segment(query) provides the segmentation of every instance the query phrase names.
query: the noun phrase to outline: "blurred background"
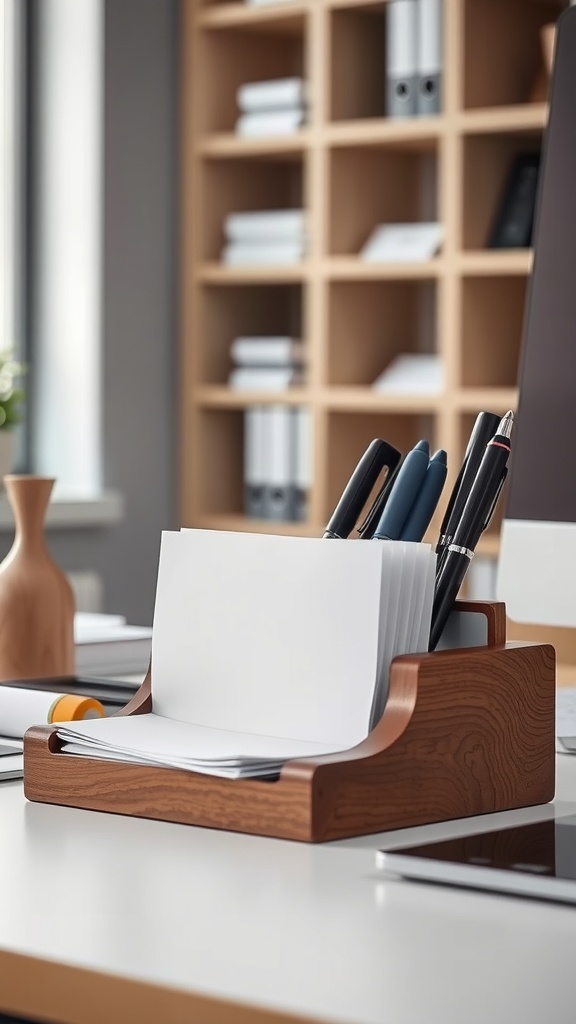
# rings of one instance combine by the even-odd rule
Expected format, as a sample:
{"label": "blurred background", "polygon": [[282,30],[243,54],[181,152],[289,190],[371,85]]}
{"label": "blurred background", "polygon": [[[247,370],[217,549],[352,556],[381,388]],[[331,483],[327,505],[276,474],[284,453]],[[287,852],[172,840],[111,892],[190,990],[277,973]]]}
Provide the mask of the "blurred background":
{"label": "blurred background", "polygon": [[[346,480],[369,440],[381,435],[406,453],[421,437],[448,451],[450,492],[478,411],[504,412],[518,403],[516,386],[542,136],[545,128],[555,26],[565,0],[66,0],[3,0],[2,348],[26,364],[24,401],[8,468],[57,477],[47,528],[50,551],[75,584],[79,608],[121,613],[134,623],[151,623],[161,530],[182,525],[320,536]],[[466,579],[469,596],[493,597],[503,502]],[[8,502],[0,501],[0,556],[8,550],[13,536]],[[427,539],[435,541],[443,510],[440,505]]]}
{"label": "blurred background", "polygon": [[[48,546],[59,565],[73,576],[79,605],[89,609],[119,612],[135,623],[151,623],[161,529],[177,525],[178,393],[177,389],[179,260],[179,57],[178,4],[169,0],[37,0],[3,0],[3,207],[3,349],[16,349],[29,368],[22,381],[27,394],[13,467],[57,477],[57,485],[48,521]],[[3,555],[12,542],[9,510],[3,507],[0,543]]]}

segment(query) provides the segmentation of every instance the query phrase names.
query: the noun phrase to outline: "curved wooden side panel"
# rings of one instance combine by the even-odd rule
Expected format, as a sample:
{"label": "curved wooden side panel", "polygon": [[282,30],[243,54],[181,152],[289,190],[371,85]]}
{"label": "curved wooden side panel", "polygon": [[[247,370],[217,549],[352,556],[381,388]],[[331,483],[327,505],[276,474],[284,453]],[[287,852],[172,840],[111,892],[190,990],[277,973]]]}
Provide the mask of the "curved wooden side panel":
{"label": "curved wooden side panel", "polygon": [[[488,646],[397,658],[391,668],[389,696],[383,718],[363,742],[351,750],[321,758],[287,762],[278,781],[228,780],[176,770],[62,755],[54,727],[30,729],[25,738],[25,794],[29,799],[198,825],[308,841],[321,841],[548,802],[554,795],[555,738],[555,663],[553,647],[544,645],[500,644],[504,606],[488,606]],[[123,713],[143,713],[151,709],[151,673]],[[459,607],[484,613],[484,605]]]}
{"label": "curved wooden side panel", "polygon": [[[392,667],[390,686],[391,720],[386,712],[365,742],[340,757],[288,763],[282,774],[311,772],[315,791],[313,832],[317,838],[328,839],[403,827],[548,802],[555,794],[555,655],[552,646],[505,645],[499,648],[445,653],[421,658],[398,658]],[[406,714],[415,688],[418,692],[408,724],[392,741],[388,742],[402,712]]]}

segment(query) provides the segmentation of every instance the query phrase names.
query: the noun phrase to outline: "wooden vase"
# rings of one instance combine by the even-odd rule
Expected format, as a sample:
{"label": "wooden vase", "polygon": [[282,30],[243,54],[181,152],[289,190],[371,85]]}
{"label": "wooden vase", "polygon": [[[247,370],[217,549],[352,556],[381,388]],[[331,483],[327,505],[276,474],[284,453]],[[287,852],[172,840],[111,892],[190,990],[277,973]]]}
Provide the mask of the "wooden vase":
{"label": "wooden vase", "polygon": [[53,479],[30,475],[8,475],[3,479],[14,514],[16,531],[13,546],[0,566],[0,680],[73,675],[75,664],[74,641],[74,596],[68,580],[52,559],[46,547],[44,528],[46,511],[54,483]]}

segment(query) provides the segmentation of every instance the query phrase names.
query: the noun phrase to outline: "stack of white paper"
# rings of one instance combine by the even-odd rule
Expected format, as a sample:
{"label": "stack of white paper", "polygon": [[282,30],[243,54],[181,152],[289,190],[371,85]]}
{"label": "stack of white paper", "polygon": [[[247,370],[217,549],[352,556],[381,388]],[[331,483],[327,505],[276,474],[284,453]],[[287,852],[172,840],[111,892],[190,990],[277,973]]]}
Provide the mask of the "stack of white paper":
{"label": "stack of white paper", "polygon": [[390,662],[397,654],[427,650],[433,593],[435,557],[428,545],[396,542],[326,541],[313,539],[187,530],[163,534],[153,630],[152,714],[71,724],[58,730],[67,753],[169,766],[231,778],[277,775],[286,760],[346,750],[361,742],[381,715],[385,703]]}
{"label": "stack of white paper", "polygon": [[228,386],[236,390],[251,390],[280,391],[303,383],[303,347],[300,342],[288,337],[275,336],[269,337],[244,336],[233,339],[230,352],[233,366],[228,378]]}
{"label": "stack of white paper", "polygon": [[75,614],[74,627],[76,674],[81,675],[106,675],[146,673],[150,660],[152,631],[150,627],[128,625],[123,616],[79,612]]}
{"label": "stack of white paper", "polygon": [[224,223],[225,244],[222,253],[222,260],[226,265],[235,266],[261,264],[291,264],[299,262],[304,256],[306,248],[306,220],[304,211],[300,209],[255,211],[232,213],[227,216]]}
{"label": "stack of white paper", "polygon": [[441,358],[438,354],[410,353],[404,353],[394,358],[372,385],[374,389],[383,394],[439,394],[443,388],[443,370]]}
{"label": "stack of white paper", "polygon": [[240,112],[236,125],[236,133],[246,137],[262,137],[291,134],[301,127],[306,117],[306,87],[302,78],[292,77],[244,84],[237,90],[237,101]]}

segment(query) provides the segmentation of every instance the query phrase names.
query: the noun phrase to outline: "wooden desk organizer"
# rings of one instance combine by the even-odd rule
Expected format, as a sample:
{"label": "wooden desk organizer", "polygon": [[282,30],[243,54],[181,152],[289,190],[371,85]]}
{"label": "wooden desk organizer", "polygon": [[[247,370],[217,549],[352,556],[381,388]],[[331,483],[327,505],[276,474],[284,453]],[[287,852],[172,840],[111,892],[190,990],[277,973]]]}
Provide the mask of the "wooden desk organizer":
{"label": "wooden desk organizer", "polygon": [[[360,745],[342,753],[285,763],[278,781],[220,779],[175,769],[96,760],[61,753],[56,727],[35,727],[27,732],[24,745],[24,789],[30,800],[296,840],[319,842],[543,803],[553,799],[555,782],[555,655],[552,646],[505,642],[505,612],[503,604],[458,603],[458,611],[472,612],[487,641],[485,645],[396,658],[391,666],[389,696],[382,719]],[[150,673],[135,696],[120,714],[139,714],[152,710]]]}

